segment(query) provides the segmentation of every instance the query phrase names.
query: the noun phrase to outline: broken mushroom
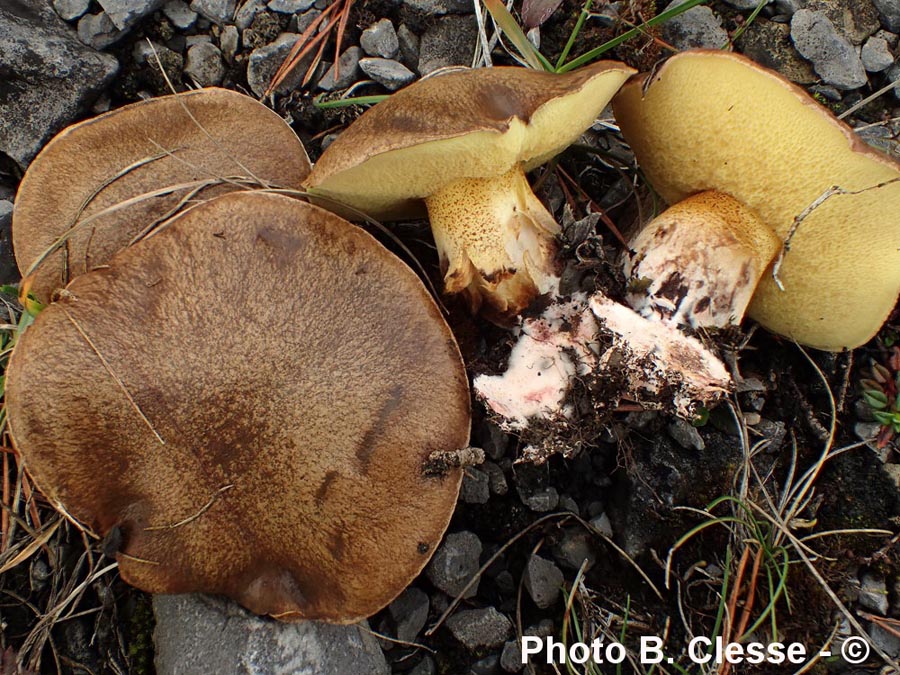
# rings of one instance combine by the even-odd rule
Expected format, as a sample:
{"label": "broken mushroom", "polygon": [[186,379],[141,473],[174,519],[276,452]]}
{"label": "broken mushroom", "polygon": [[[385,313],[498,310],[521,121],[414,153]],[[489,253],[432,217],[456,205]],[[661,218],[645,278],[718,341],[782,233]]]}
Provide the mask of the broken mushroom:
{"label": "broken mushroom", "polygon": [[113,254],[174,213],[190,199],[215,196],[225,191],[255,187],[298,188],[311,169],[305,150],[293,131],[278,115],[254,99],[232,91],[214,88],[155,98],[129,105],[69,127],[55,137],[32,162],[23,178],[16,198],[12,232],[16,259],[27,288],[41,303],[49,301],[54,290],[64,287],[74,277],[106,263]]}
{"label": "broken mushroom", "polygon": [[6,402],[11,435],[28,471],[49,499],[102,536],[117,527],[123,541],[116,556],[123,579],[149,592],[205,592],[226,594],[253,611],[285,619],[312,619],[349,624],[389,604],[424,566],[438,545],[455,505],[462,474],[461,463],[448,460],[467,447],[470,417],[467,379],[457,346],[434,301],[410,269],[367,234],[327,211],[287,197],[261,192],[239,192],[221,196],[185,212],[154,236],[113,256],[105,266],[78,276],[21,337],[9,364]]}
{"label": "broken mushroom", "polygon": [[556,291],[558,280],[554,264],[557,223],[529,188],[525,173],[553,157],[575,141],[590,126],[633,70],[621,63],[605,61],[562,75],[512,67],[498,67],[457,72],[418,81],[367,111],[330,145],[316,164],[306,184],[315,201],[330,209],[341,203],[375,218],[394,219],[421,215],[424,200],[442,265],[446,293],[463,293],[474,312],[483,306],[488,318],[510,319],[524,309],[537,295]]}
{"label": "broken mushroom", "polygon": [[632,285],[631,302],[641,313],[692,326],[721,326],[740,321],[749,302],[748,314],[766,328],[809,346],[832,351],[856,347],[873,337],[896,304],[900,284],[900,164],[865,143],[800,88],[740,55],[718,51],[696,50],[674,55],[656,72],[632,78],[612,101],[616,118],[650,184],[672,207],[643,229],[631,243],[634,254],[628,265]]}

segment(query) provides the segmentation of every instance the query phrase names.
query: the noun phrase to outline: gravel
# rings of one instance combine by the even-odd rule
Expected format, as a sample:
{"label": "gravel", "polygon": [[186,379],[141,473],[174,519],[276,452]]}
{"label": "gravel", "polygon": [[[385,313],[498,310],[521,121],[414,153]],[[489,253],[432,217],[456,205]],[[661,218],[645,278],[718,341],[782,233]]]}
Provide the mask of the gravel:
{"label": "gravel", "polygon": [[420,41],[419,36],[409,29],[405,24],[401,24],[397,31],[397,35],[400,52],[403,63],[412,70],[418,71]]}
{"label": "gravel", "polygon": [[266,9],[266,0],[248,0],[240,6],[234,18],[234,25],[241,30],[245,30],[251,26],[255,18],[258,14]]}
{"label": "gravel", "polygon": [[310,8],[315,4],[315,0],[269,0],[267,7],[276,13],[293,14],[303,12]]}
{"label": "gravel", "polygon": [[[693,48],[702,48],[719,49],[724,45],[728,43],[729,37],[720,20],[708,6],[697,6],[665,22],[662,26],[663,39],[681,50]],[[666,11],[682,4],[687,0],[675,0],[666,7]]]}
{"label": "gravel", "polygon": [[705,443],[697,428],[687,421],[678,417],[669,424],[668,429],[669,434],[682,448],[690,450],[691,449],[699,451],[705,449]]}
{"label": "gravel", "polygon": [[455,65],[471,65],[472,54],[478,37],[477,24],[473,16],[446,16],[441,18],[424,33],[420,42],[418,69],[421,75],[426,75],[440,68]]}
{"label": "gravel", "polygon": [[790,38],[790,25],[758,18],[754,23],[750,25],[736,43],[740,50],[755,61],[780,73],[793,82],[810,85],[818,80],[811,64],[798,54]]}
{"label": "gravel", "polygon": [[99,4],[118,30],[128,31],[142,19],[162,7],[165,0],[98,0]]}
{"label": "gravel", "polygon": [[497,648],[504,644],[512,633],[513,627],[510,621],[493,607],[488,607],[483,609],[463,610],[451,616],[446,623],[453,636],[468,649],[473,651],[482,648]]}
{"label": "gravel", "polygon": [[855,89],[867,84],[867,76],[858,52],[845,37],[838,33],[833,24],[823,12],[801,9],[794,14],[791,21],[791,34],[795,47],[802,56],[812,62],[814,69],[826,83],[843,90]]}
{"label": "gravel", "polygon": [[[247,80],[254,94],[258,96],[263,95],[276,72],[288,55],[300,36],[292,33],[283,33],[275,41],[269,44],[255,49],[251,54],[248,61]],[[294,68],[277,89],[277,93],[287,93],[299,86],[313,56],[311,52]]]}
{"label": "gravel", "polygon": [[176,28],[183,30],[191,28],[196,22],[198,18],[198,13],[192,10],[185,0],[170,0],[162,8],[163,13]]}
{"label": "gravel", "polygon": [[860,581],[861,585],[858,599],[860,604],[865,607],[878,613],[883,616],[887,614],[889,608],[888,593],[884,578],[868,574],[863,574]]}
{"label": "gravel", "polygon": [[126,31],[119,30],[104,11],[97,14],[86,14],[78,21],[77,32],[79,40],[94,49],[101,50],[113,44],[125,35]]}
{"label": "gravel", "polygon": [[240,46],[240,35],[236,26],[230,25],[224,27],[220,35],[219,42],[220,49],[224,58],[228,63],[232,63]]}
{"label": "gravel", "polygon": [[8,90],[0,99],[0,150],[22,166],[26,166],[51,136],[88,109],[117,73],[119,63],[111,56],[99,53],[81,43],[71,28],[61,20],[50,6],[42,0],[24,0],[0,7],[0,69],[4,81],[16,83],[14,93]]}
{"label": "gravel", "polygon": [[896,33],[900,32],[900,0],[873,0],[873,3],[878,12],[882,23],[885,28]]}
{"label": "gravel", "polygon": [[472,0],[401,0],[404,6],[419,13],[426,15],[465,14],[474,12],[474,8]]}
{"label": "gravel", "polygon": [[360,38],[360,45],[367,55],[389,59],[394,59],[398,54],[400,47],[397,33],[390,19],[381,19],[364,30]]}
{"label": "gravel", "polygon": [[416,75],[401,63],[389,59],[368,57],[360,59],[359,66],[366,75],[390,91],[394,91],[410,83],[416,79]]}
{"label": "gravel", "polygon": [[[438,549],[427,567],[426,574],[436,588],[453,597],[458,596],[479,569],[482,546],[480,539],[473,533],[468,531],[463,531],[447,535],[444,541]],[[463,597],[470,598],[475,596],[480,582],[476,581]]]}
{"label": "gravel", "polygon": [[503,647],[500,658],[500,666],[505,672],[512,673],[519,673],[524,667],[522,660],[522,656],[521,649],[517,640],[506,641]]}
{"label": "gravel", "polygon": [[893,63],[894,59],[887,42],[884,38],[878,37],[870,37],[863,46],[861,52],[861,61],[866,71],[871,72],[880,72],[890,67]]}
{"label": "gravel", "polygon": [[221,84],[226,72],[221,50],[211,43],[207,42],[193,45],[188,51],[183,73],[192,79],[198,84],[203,87],[215,86]]}
{"label": "gravel", "polygon": [[234,18],[237,3],[236,0],[193,0],[190,6],[190,8],[212,22],[221,25],[231,22]]}
{"label": "gravel", "polygon": [[488,502],[491,492],[489,475],[479,467],[468,467],[464,474],[459,498],[462,502],[472,504],[484,504]]}
{"label": "gravel", "polygon": [[529,595],[538,607],[544,609],[551,607],[559,598],[561,589],[564,583],[564,576],[560,569],[552,562],[533,553],[528,562],[525,571],[523,580],[524,586]]}
{"label": "gravel", "polygon": [[344,51],[338,61],[338,66],[332,65],[318,82],[318,87],[326,91],[333,91],[347,88],[361,77],[362,72],[359,66],[360,59],[364,53],[359,47],[353,46]]}
{"label": "gravel", "polygon": [[427,594],[415,587],[409,587],[398,598],[393,601],[389,607],[389,612],[396,625],[396,636],[400,641],[413,642],[424,627],[429,614],[430,602]]}
{"label": "gravel", "polygon": [[593,535],[581,527],[569,527],[564,530],[560,539],[553,551],[555,559],[566,568],[572,570],[578,570],[587,561],[586,569],[590,569],[597,561],[596,548]]}
{"label": "gravel", "polygon": [[53,6],[59,16],[66,21],[72,21],[78,19],[86,13],[90,4],[90,0],[53,0]]}

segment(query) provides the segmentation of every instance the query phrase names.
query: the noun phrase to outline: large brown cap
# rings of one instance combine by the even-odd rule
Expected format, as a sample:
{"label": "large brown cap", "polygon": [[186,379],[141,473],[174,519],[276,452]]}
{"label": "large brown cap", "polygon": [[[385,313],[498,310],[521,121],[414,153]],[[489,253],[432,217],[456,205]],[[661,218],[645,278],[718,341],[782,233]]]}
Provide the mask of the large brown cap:
{"label": "large brown cap", "polygon": [[827,199],[805,218],[795,233],[780,271],[784,292],[778,288],[770,272],[763,276],[748,312],[766,328],[814,347],[831,350],[857,346],[872,338],[896,303],[900,284],[900,167],[894,160],[864,144],[852,131],[795,85],[743,57],[722,51],[687,51],[670,58],[654,75],[631,79],[613,100],[615,116],[651,184],[670,204],[707,189],[724,192],[746,205],[783,240],[797,218],[833,186],[859,194],[840,194]]}
{"label": "large brown cap", "polygon": [[[289,126],[275,113],[248,96],[222,89],[205,89],[132,104],[67,128],[53,139],[32,162],[21,183],[16,200],[13,222],[13,240],[17,264],[24,277],[35,262],[79,221],[90,221],[74,230],[64,246],[46,259],[32,279],[30,290],[43,302],[77,275],[107,262],[111,255],[128,244],[143,231],[168,214],[197,189],[197,181],[240,178],[253,183],[298,188],[311,169],[304,148]],[[185,186],[170,193],[134,201],[127,208],[92,218],[112,206],[172,186]],[[236,187],[228,183],[206,190],[205,198]]]}
{"label": "large brown cap", "polygon": [[209,592],[229,595],[253,611],[283,618],[351,622],[376,612],[398,594],[422,568],[439,543],[453,510],[461,479],[459,468],[435,473],[425,466],[431,453],[465,448],[470,428],[467,378],[455,343],[439,311],[414,273],[367,234],[327,212],[286,197],[262,193],[231,193],[189,211],[153,237],[112,257],[108,266],[79,276],[23,335],[10,362],[7,383],[7,411],[15,446],[42,491],[101,534],[120,527],[124,543],[117,557],[123,578],[148,592]]}
{"label": "large brown cap", "polygon": [[577,139],[589,127],[617,89],[635,71],[620,62],[602,61],[563,75],[515,67],[499,67],[462,71],[420,80],[367,111],[332,143],[316,164],[307,182],[309,187],[378,218],[405,215],[414,209],[414,202],[432,194],[445,184],[461,179],[500,176],[521,165],[527,170],[547,161]]}

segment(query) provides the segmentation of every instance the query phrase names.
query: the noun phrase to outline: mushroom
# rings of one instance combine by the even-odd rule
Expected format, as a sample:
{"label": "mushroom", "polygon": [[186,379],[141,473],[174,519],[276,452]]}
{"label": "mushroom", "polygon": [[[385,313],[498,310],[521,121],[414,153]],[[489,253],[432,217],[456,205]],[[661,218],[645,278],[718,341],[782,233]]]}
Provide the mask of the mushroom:
{"label": "mushroom", "polygon": [[645,314],[691,326],[721,326],[740,321],[749,302],[748,314],[766,328],[809,346],[826,350],[853,348],[872,338],[895,305],[900,287],[900,164],[866,144],[801,89],[772,72],[737,54],[699,50],[676,54],[654,73],[632,78],[613,100],[614,114],[647,179],[666,202],[674,205],[644,228],[630,244],[634,252],[627,269],[632,281],[631,304]]}
{"label": "mushroom", "polygon": [[13,240],[16,259],[28,290],[41,302],[48,302],[54,290],[62,288],[75,276],[106,263],[114,253],[172,214],[188,199],[254,186],[279,186],[297,189],[311,168],[302,144],[284,120],[256,100],[235,92],[214,88],[155,98],[129,105],[69,127],[54,138],[29,166],[18,191],[13,220]]}
{"label": "mushroom", "polygon": [[498,67],[457,72],[418,81],[367,111],[330,145],[314,167],[305,185],[317,203],[341,212],[335,201],[382,220],[420,216],[424,200],[444,274],[445,293],[463,293],[474,312],[483,306],[487,317],[502,320],[515,316],[539,294],[554,292],[559,284],[554,262],[558,224],[529,188],[525,173],[552,158],[576,140],[594,121],[620,86],[634,70],[618,62],[602,61],[564,75],[511,67]]}
{"label": "mushroom", "polygon": [[113,256],[107,265],[76,277],[21,337],[11,358],[6,383],[8,424],[16,450],[45,496],[102,536],[117,528],[123,542],[116,556],[123,579],[151,593],[208,592],[229,595],[251,610],[280,618],[352,623],[383,608],[419,573],[437,546],[454,509],[463,471],[451,459],[467,447],[470,419],[467,376],[455,342],[434,301],[408,267],[366,233],[326,211],[291,198],[264,192],[236,192],[215,198],[183,213],[157,234]]}

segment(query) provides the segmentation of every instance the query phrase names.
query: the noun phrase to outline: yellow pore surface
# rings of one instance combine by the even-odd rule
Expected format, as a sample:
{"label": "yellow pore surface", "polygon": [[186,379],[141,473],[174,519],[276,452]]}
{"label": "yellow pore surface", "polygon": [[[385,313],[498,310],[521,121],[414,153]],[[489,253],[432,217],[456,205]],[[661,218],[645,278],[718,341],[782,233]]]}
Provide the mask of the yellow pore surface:
{"label": "yellow pore surface", "polygon": [[816,348],[831,350],[856,347],[873,337],[896,303],[900,282],[900,168],[891,158],[865,145],[855,134],[797,87],[740,56],[721,52],[695,51],[673,56],[658,73],[643,96],[640,78],[627,83],[613,102],[617,119],[652,186],[671,204],[695,193],[712,189],[727,193],[751,208],[781,239],[787,236],[796,218],[832,186],[862,194],[834,195],[812,211],[796,231],[779,273],[785,291],[779,290],[770,272],[762,277],[748,314],[770,330]]}

